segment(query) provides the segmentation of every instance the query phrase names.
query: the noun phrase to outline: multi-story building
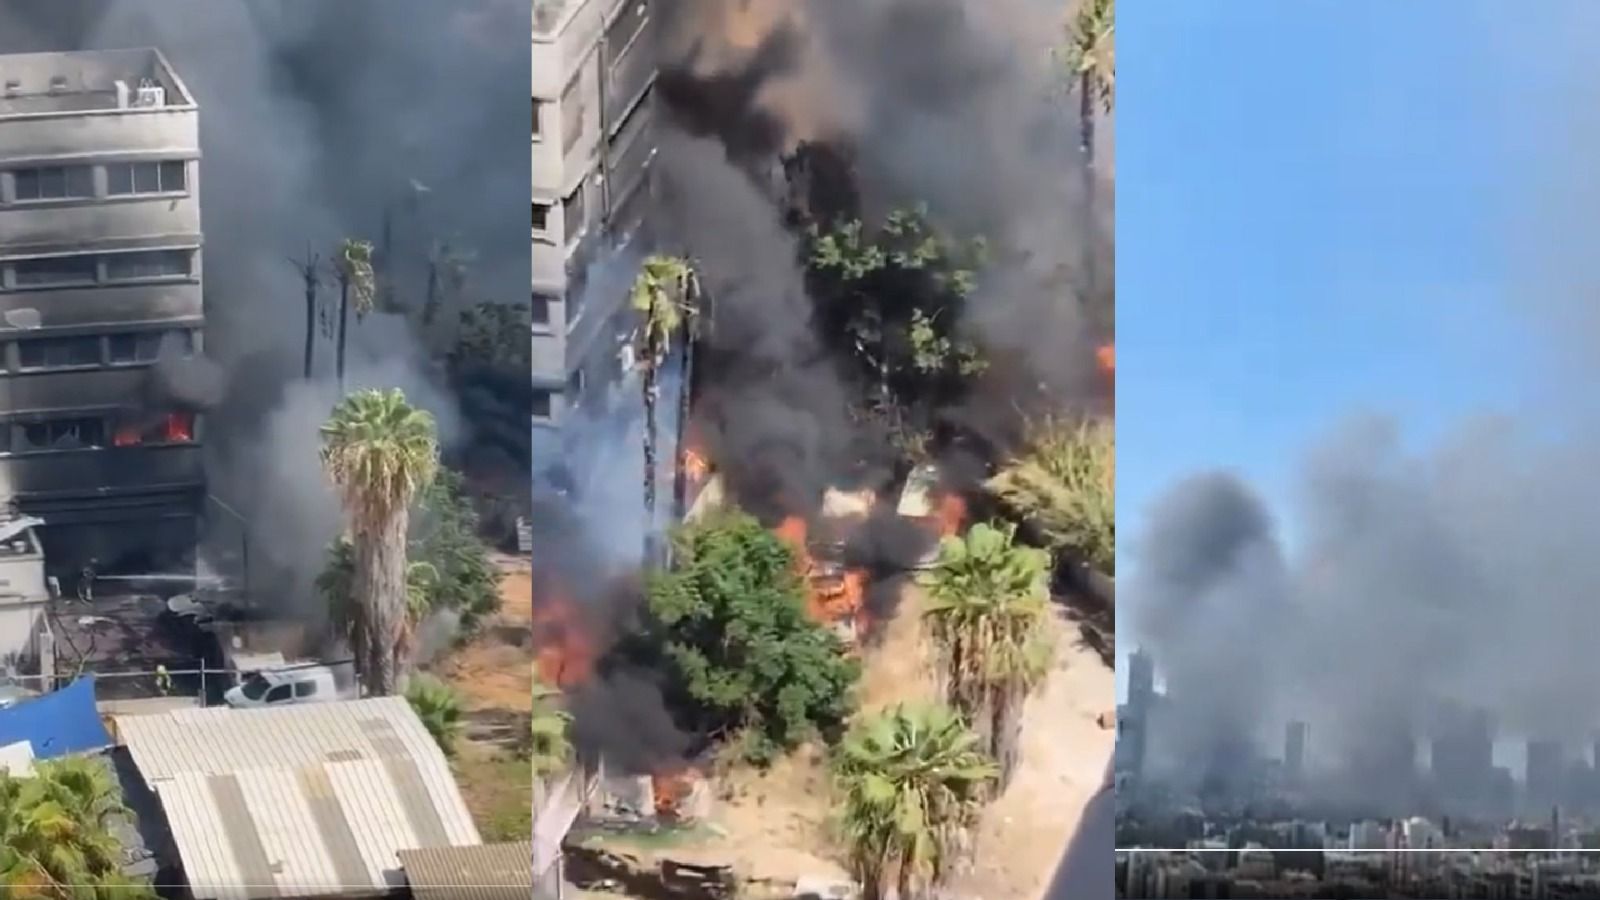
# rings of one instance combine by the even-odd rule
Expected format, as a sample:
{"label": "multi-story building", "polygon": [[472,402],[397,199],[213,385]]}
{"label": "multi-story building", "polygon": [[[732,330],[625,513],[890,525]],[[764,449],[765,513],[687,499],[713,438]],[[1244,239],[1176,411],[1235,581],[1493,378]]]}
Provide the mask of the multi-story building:
{"label": "multi-story building", "polygon": [[166,360],[201,352],[202,318],[198,106],[161,52],[140,50],[0,55],[0,499],[45,522],[40,535],[53,570],[97,559],[105,568],[165,562],[170,554],[192,552],[205,491],[198,416],[177,399]]}
{"label": "multi-story building", "polygon": [[656,78],[654,0],[534,0],[532,47],[532,357],[535,428],[553,434],[616,377],[625,345],[627,280],[596,277],[597,261],[616,258],[619,245],[639,240],[651,193],[650,169],[654,154],[652,89]]}

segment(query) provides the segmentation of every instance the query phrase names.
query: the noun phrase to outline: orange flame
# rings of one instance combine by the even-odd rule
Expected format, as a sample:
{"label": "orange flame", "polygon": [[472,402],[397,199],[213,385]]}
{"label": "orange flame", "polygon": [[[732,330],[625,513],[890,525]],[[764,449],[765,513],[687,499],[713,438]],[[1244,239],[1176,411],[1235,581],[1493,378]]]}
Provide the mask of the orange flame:
{"label": "orange flame", "polygon": [[140,430],[135,426],[122,426],[115,431],[113,437],[113,447],[127,447],[140,445],[144,442]]}
{"label": "orange flame", "polygon": [[959,535],[966,521],[968,511],[965,498],[959,493],[952,491],[943,494],[940,498],[937,511],[937,521],[940,538]]}
{"label": "orange flame", "polygon": [[584,683],[592,675],[597,655],[575,603],[548,576],[540,578],[536,571],[533,607],[533,635],[536,669],[542,681],[552,686],[565,688]]}
{"label": "orange flame", "polygon": [[701,484],[709,477],[711,468],[709,459],[693,446],[685,447],[682,456],[683,469],[689,486],[693,487]]}
{"label": "orange flame", "polygon": [[164,440],[170,443],[187,443],[193,439],[194,415],[189,413],[172,413],[167,416],[164,423],[163,436]]}
{"label": "orange flame", "polygon": [[650,777],[656,816],[661,819],[674,820],[680,817],[682,804],[692,793],[695,781],[695,773],[685,767],[684,769],[666,769],[653,773]]}
{"label": "orange flame", "polygon": [[795,550],[796,566],[805,584],[807,613],[816,621],[828,625],[847,624],[857,636],[865,625],[862,617],[868,576],[863,569],[848,569],[841,571],[831,566],[820,565],[811,553],[808,544],[808,523],[803,516],[788,516],[774,530],[774,534]]}
{"label": "orange flame", "polygon": [[1116,368],[1114,343],[1108,343],[1098,348],[1096,354],[1097,362],[1100,368],[1106,375],[1114,377]]}

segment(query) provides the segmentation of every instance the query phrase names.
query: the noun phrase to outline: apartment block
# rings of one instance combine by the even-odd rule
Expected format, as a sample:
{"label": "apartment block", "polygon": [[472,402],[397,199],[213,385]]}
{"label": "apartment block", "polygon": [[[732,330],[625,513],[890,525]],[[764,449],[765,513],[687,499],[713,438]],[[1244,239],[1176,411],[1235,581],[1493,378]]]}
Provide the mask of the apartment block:
{"label": "apartment block", "polygon": [[655,80],[655,0],[534,0],[532,46],[532,357],[535,429],[555,432],[616,377],[626,338],[626,283],[588,290],[593,264],[629,242],[644,243],[643,225],[651,194],[650,170],[654,155],[652,90]]}
{"label": "apartment block", "polygon": [[0,55],[0,500],[45,521],[40,535],[53,568],[97,558],[103,566],[148,564],[193,547],[204,491],[200,418],[163,388],[166,360],[201,353],[203,337],[198,106],[160,51],[142,50]]}

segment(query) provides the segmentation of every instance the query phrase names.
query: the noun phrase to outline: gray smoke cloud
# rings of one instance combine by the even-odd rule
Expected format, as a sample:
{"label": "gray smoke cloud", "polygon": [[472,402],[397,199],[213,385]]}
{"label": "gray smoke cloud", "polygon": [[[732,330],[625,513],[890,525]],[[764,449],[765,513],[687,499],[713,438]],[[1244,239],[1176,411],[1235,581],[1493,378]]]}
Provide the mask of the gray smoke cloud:
{"label": "gray smoke cloud", "polygon": [[[293,601],[305,601],[327,541],[340,529],[338,509],[316,461],[317,429],[340,396],[333,379],[333,341],[318,334],[316,379],[300,380],[305,317],[301,281],[291,262],[317,251],[326,263],[341,238],[356,237],[391,246],[396,300],[414,308],[422,301],[428,252],[440,241],[475,252],[468,290],[452,302],[519,301],[527,296],[526,193],[526,0],[478,0],[468,4],[405,0],[8,0],[0,9],[0,52],[157,46],[165,53],[200,105],[208,353],[219,370],[179,373],[170,379],[213,406],[209,412],[210,489],[251,519],[251,565]],[[436,414],[447,447],[470,441],[445,382],[414,333],[396,317],[378,314],[351,323],[348,386],[400,386],[412,401]],[[225,542],[237,541],[237,525],[227,524]],[[333,303],[336,288],[326,284],[322,302]]]}
{"label": "gray smoke cloud", "polygon": [[1024,362],[1016,377],[1060,405],[1077,405],[1103,390],[1091,350],[1110,336],[1112,120],[1099,123],[1098,159],[1104,161],[1091,198],[1087,195],[1075,113],[1058,58],[1071,5],[1051,0],[867,0],[851,3],[762,0],[680,0],[668,44],[681,72],[695,84],[689,127],[717,131],[737,158],[787,150],[804,141],[840,142],[852,149],[862,209],[869,220],[892,209],[925,204],[935,222],[954,233],[985,236],[997,253],[964,325],[999,358]]}
{"label": "gray smoke cloud", "polygon": [[1285,720],[1307,720],[1327,763],[1360,751],[1383,728],[1425,741],[1441,718],[1461,709],[1486,709],[1504,740],[1551,739],[1584,744],[1600,729],[1600,706],[1591,688],[1600,671],[1589,637],[1600,624],[1600,571],[1592,541],[1600,531],[1600,480],[1593,477],[1596,433],[1557,443],[1529,442],[1524,423],[1488,418],[1468,423],[1427,451],[1406,448],[1393,421],[1365,416],[1345,423],[1309,454],[1301,472],[1295,546],[1290,548],[1258,496],[1226,472],[1198,475],[1178,484],[1154,507],[1149,526],[1136,542],[1130,599],[1135,641],[1151,650],[1167,681],[1176,717],[1151,748],[1168,762],[1214,751],[1227,736],[1246,739],[1268,757],[1279,754]]}

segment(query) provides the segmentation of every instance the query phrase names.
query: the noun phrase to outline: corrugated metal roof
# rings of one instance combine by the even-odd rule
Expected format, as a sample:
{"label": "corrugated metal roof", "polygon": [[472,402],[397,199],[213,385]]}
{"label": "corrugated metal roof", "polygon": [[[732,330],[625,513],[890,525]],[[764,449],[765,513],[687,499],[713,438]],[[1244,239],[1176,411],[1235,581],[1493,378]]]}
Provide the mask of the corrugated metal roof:
{"label": "corrugated metal roof", "polygon": [[325,895],[343,890],[368,893],[405,884],[398,855],[400,850],[475,845],[482,843],[442,752],[403,698],[389,697],[268,709],[191,708],[118,720],[119,731],[141,774],[162,802],[196,900]]}
{"label": "corrugated metal roof", "polygon": [[400,858],[415,900],[528,900],[532,893],[532,841],[473,846],[401,851]]}

